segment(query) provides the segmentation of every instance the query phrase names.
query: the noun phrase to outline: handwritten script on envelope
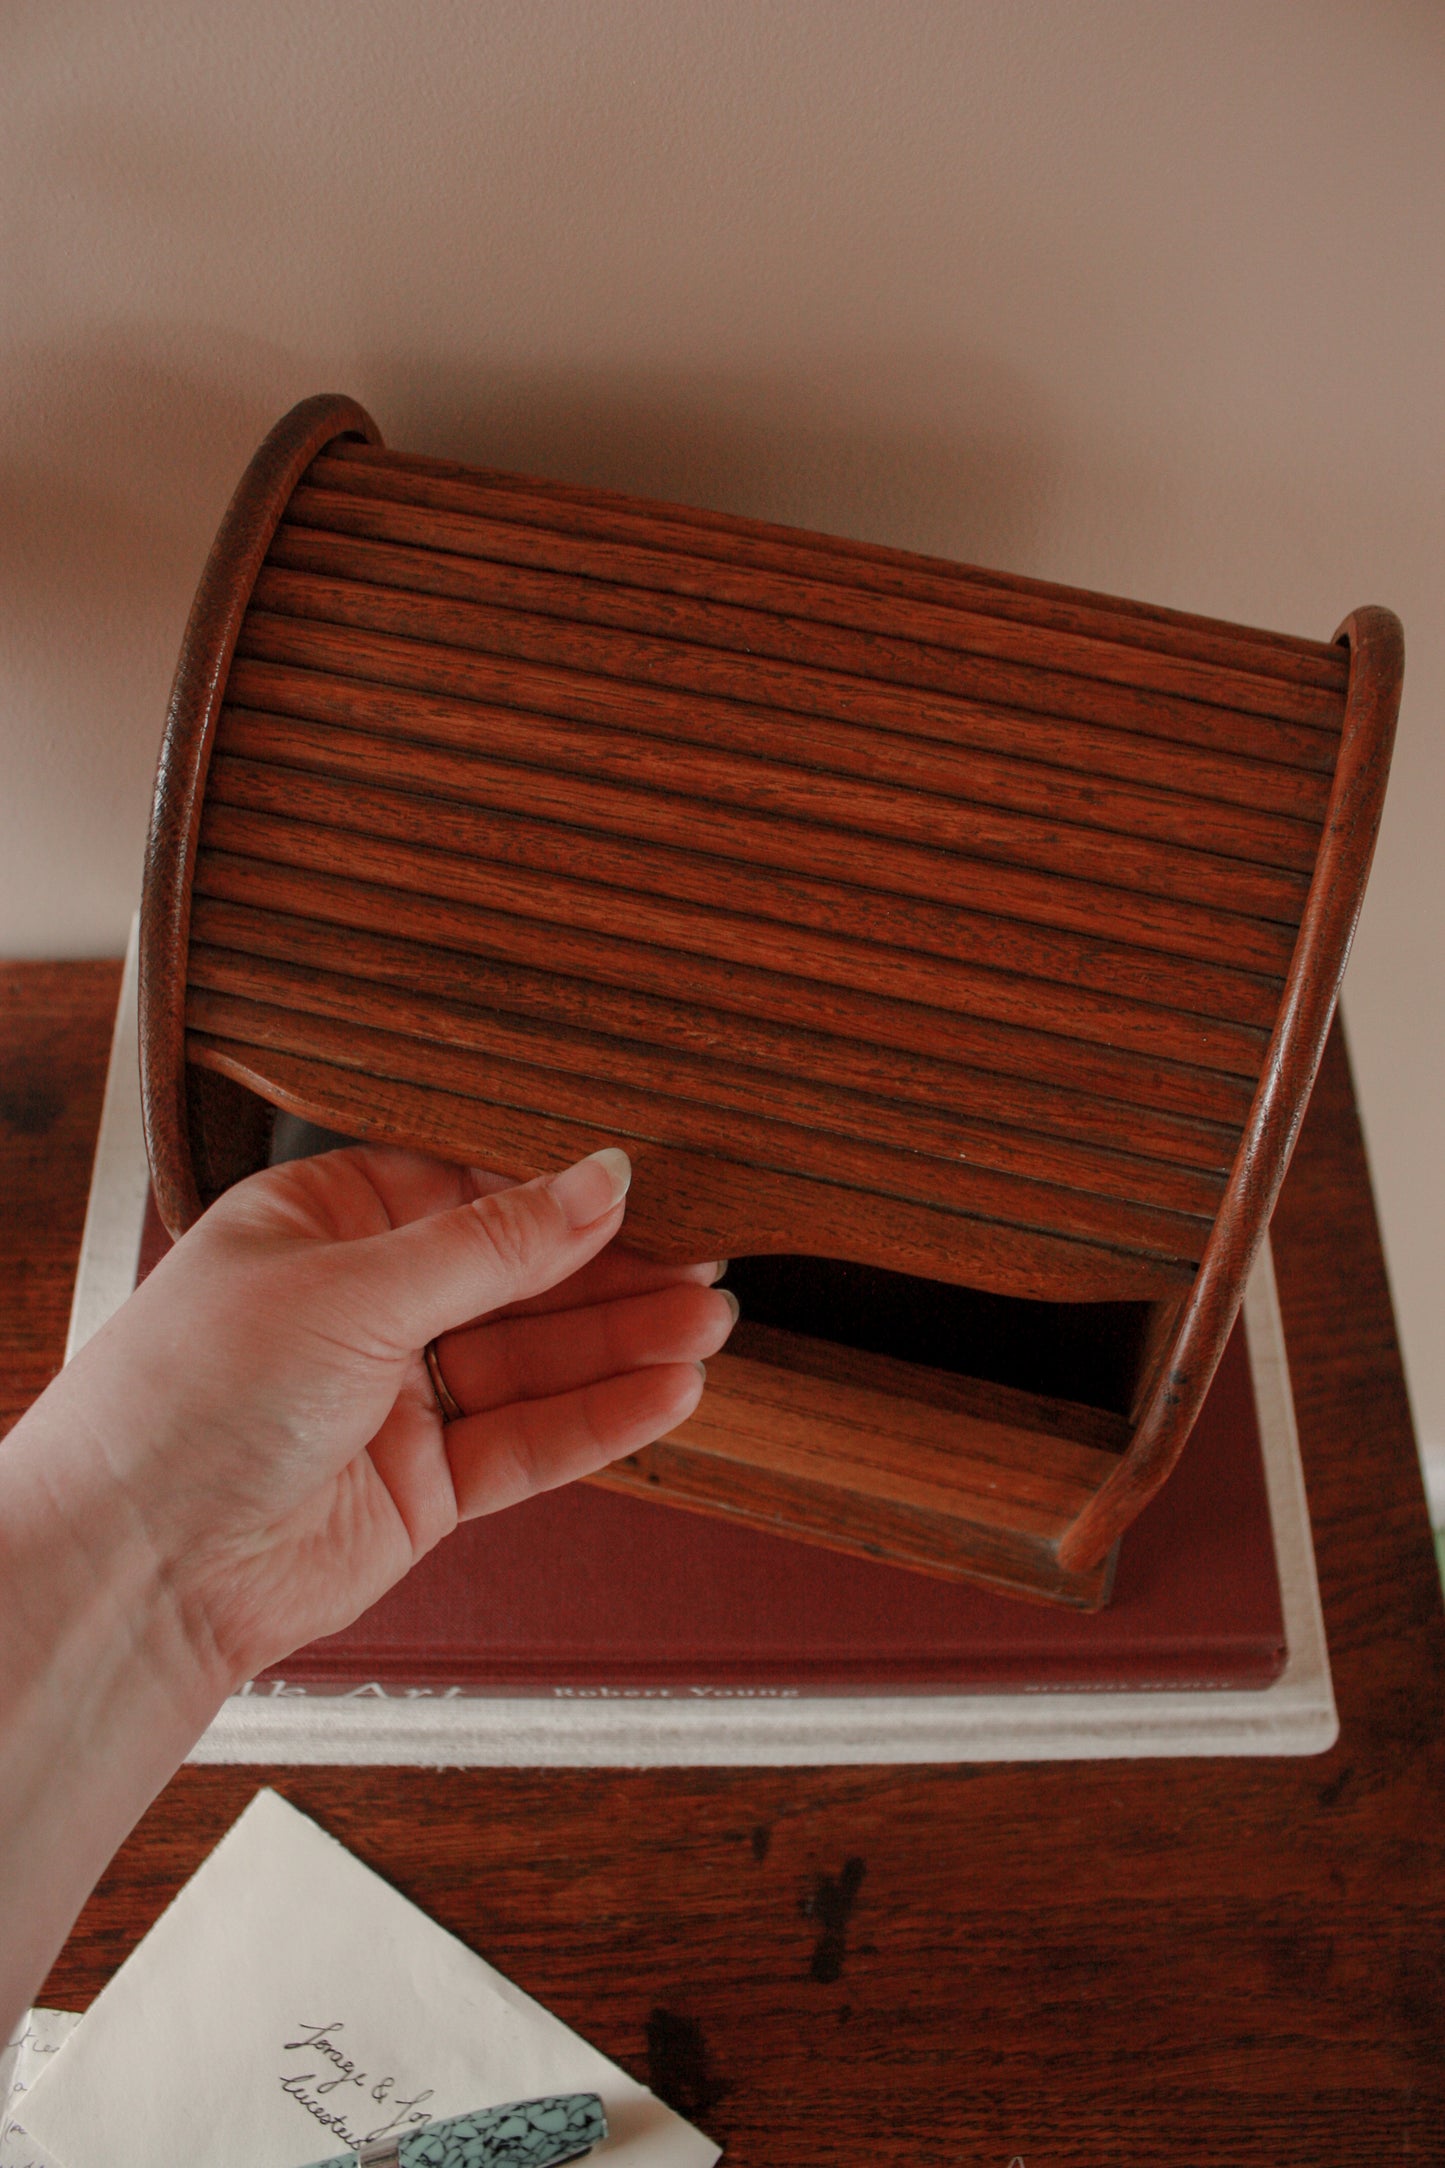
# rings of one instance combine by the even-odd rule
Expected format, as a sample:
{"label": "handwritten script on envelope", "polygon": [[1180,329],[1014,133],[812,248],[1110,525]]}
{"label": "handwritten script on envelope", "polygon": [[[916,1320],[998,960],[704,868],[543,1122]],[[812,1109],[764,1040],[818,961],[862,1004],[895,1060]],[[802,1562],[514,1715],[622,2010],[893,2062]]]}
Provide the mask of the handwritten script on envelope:
{"label": "handwritten script on envelope", "polygon": [[57,2168],[55,2164],[23,2128],[22,2119],[26,2096],[53,2055],[63,2046],[81,2020],[75,2014],[46,2009],[29,2010],[18,2032],[0,2053],[0,2168]]}
{"label": "handwritten script on envelope", "polygon": [[117,1974],[24,2097],[24,2129],[64,2168],[292,2168],[431,2119],[527,2096],[589,2090],[601,2095],[612,2134],[595,2157],[642,2168],[712,2168],[720,2149],[425,1915],[277,1794],[262,1790]]}

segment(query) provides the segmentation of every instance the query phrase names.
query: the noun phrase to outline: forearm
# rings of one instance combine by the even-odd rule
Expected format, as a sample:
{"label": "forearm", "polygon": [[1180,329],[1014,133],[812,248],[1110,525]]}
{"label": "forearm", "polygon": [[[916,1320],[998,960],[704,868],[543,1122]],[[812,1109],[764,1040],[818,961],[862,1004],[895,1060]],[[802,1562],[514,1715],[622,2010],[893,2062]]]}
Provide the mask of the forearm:
{"label": "forearm", "polygon": [[32,2001],[87,1895],[130,1829],[179,1764],[224,1697],[227,1682],[196,1655],[164,1561],[159,1560],[98,1455],[76,1438],[62,1380],[0,1445],[0,2038]]}
{"label": "forearm", "polygon": [[[55,1382],[0,1448],[0,2026],[28,2005],[96,1878],[226,1697],[260,1663],[348,1624],[464,1517],[509,1505],[661,1436],[692,1412],[702,1387],[701,1361],[725,1340],[737,1308],[708,1285],[713,1267],[658,1267],[609,1248],[622,1220],[629,1161],[610,1147],[556,1176],[520,1185],[402,1152],[350,1149],[256,1175],[219,1200]],[[468,1412],[445,1427],[421,1350],[444,1334],[465,1371]],[[567,1288],[554,1314],[538,1299]]]}

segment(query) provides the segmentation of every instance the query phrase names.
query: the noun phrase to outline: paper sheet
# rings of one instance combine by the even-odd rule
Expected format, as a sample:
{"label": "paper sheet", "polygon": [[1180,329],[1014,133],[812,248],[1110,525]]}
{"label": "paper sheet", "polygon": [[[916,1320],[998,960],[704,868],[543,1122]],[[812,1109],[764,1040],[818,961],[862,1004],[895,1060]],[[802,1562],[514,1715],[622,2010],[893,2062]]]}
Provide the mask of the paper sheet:
{"label": "paper sheet", "polygon": [[612,2134],[595,2157],[637,2168],[710,2168],[720,2149],[400,1895],[275,1793],[263,1789],[126,1963],[25,2097],[25,2130],[65,2168],[289,2168],[335,2155],[359,2140],[510,2099],[587,2089],[601,2095]]}
{"label": "paper sheet", "polygon": [[0,2053],[0,2168],[57,2168],[53,2160],[22,2127],[24,2098],[51,2058],[77,2028],[81,2018],[71,2013],[35,2008],[29,2012],[16,2034]]}

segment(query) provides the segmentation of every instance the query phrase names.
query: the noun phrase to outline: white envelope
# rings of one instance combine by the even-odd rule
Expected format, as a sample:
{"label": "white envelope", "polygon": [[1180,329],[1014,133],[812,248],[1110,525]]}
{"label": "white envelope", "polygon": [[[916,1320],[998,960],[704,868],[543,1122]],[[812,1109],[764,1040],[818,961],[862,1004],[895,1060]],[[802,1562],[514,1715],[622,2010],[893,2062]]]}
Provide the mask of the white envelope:
{"label": "white envelope", "polygon": [[54,2054],[58,2051],[81,2021],[76,2014],[40,2008],[30,2010],[13,2038],[0,2053],[0,2168],[55,2168],[55,2163],[22,2127],[25,2098]]}
{"label": "white envelope", "polygon": [[63,2168],[289,2168],[335,2156],[359,2140],[500,2102],[551,2093],[593,2091],[602,2097],[611,2134],[596,2156],[642,2168],[712,2168],[720,2149],[424,1914],[274,1792],[263,1789],[112,1980],[24,2098],[24,2128]]}

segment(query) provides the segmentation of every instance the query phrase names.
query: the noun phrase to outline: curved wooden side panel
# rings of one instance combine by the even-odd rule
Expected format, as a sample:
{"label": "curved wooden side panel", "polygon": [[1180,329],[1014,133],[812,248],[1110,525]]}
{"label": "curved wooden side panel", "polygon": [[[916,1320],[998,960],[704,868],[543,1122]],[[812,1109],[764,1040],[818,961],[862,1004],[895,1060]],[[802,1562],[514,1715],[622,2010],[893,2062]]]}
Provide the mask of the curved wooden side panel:
{"label": "curved wooden side panel", "polygon": [[380,444],[380,432],[366,411],[344,395],[318,395],[300,402],[271,430],[246,470],[232,498],[208,558],[189,617],[173,685],[157,775],[142,894],[140,958],[140,1031],[144,1124],[158,1205],[169,1232],[178,1236],[199,1214],[203,1205],[194,1167],[184,1045],[190,902],[202,801],[213,740],[238,633],[263,559],[298,481],[320,449],[342,437]]}
{"label": "curved wooden side panel", "polygon": [[1335,637],[1350,650],[1350,674],[1340,752],[1321,847],[1279,1015],[1256,1096],[1218,1217],[1172,1343],[1126,1455],[1060,1541],[1059,1564],[1078,1571],[1098,1561],[1164,1482],[1183,1448],[1218,1364],[1291,1155],[1333,1017],[1377,836],[1395,731],[1403,669],[1403,629],[1391,611],[1370,606],[1350,614]]}

